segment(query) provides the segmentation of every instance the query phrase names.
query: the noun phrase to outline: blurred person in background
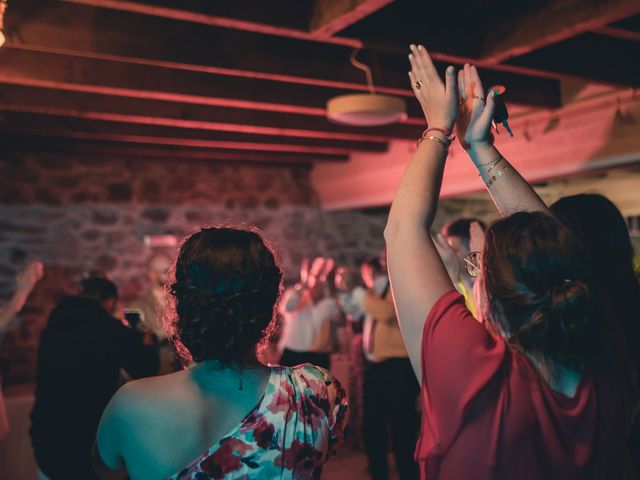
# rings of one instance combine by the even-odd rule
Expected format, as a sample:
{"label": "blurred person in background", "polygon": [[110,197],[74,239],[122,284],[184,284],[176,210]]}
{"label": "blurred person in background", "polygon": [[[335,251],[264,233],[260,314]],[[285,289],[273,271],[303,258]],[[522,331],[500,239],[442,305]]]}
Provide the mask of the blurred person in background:
{"label": "blurred person in background", "polygon": [[343,318],[337,302],[333,295],[334,288],[326,281],[334,268],[334,260],[327,258],[318,257],[311,262],[303,261],[300,274],[300,282],[285,291],[280,309],[284,322],[280,343],[280,347],[283,353],[280,362],[284,366],[294,366],[307,363],[330,369],[330,354],[334,345],[332,334],[332,322],[338,322]]}
{"label": "blurred person in background", "polygon": [[[480,231],[476,233],[482,234],[486,228],[484,222],[474,218],[459,218],[444,225],[440,232],[440,235],[436,236],[435,241],[436,246],[443,257],[443,260],[456,289],[464,296],[467,306],[473,315],[477,317],[477,313],[475,303],[473,297],[473,286],[475,278],[468,273],[467,262],[470,255],[475,255],[476,250],[471,249],[473,228]],[[445,253],[449,246],[455,256]]]}
{"label": "blurred person in background", "polygon": [[87,479],[97,478],[91,465],[91,448],[102,412],[121,384],[120,368],[133,378],[156,375],[158,371],[158,350],[149,333],[145,334],[127,327],[114,316],[118,299],[117,286],[106,278],[91,277],[83,280],[79,295],[63,297],[50,315],[40,340],[37,361],[35,404],[32,412],[30,433],[36,460],[40,469],[50,480]]}
{"label": "blurred person in background", "polygon": [[[640,283],[634,268],[634,251],[625,218],[614,204],[607,198],[598,194],[579,194],[562,198],[551,206],[552,213],[575,234],[584,248],[592,268],[594,296],[601,309],[600,315],[607,319],[613,333],[612,342],[617,342],[617,347],[632,359],[637,371],[640,371]],[[637,418],[630,433],[629,448],[634,464],[636,475],[640,475],[640,423]]]}
{"label": "blurred person in background", "polygon": [[361,264],[361,275],[366,288],[362,305],[365,315],[363,331],[363,349],[365,360],[363,392],[363,437],[371,475],[374,480],[383,480],[389,478],[388,449],[390,437],[397,470],[402,480],[418,478],[418,467],[413,457],[419,422],[416,403],[419,387],[412,369],[397,320],[387,273],[379,257],[370,257]]}
{"label": "blurred person in background", "polygon": [[[24,270],[16,275],[15,282],[15,289],[13,295],[4,308],[0,309],[0,346],[2,343],[4,333],[13,326],[13,322],[23,307],[27,299],[35,286],[42,277],[44,273],[44,268],[41,262],[34,261],[28,264]],[[9,370],[9,363],[0,357],[0,440],[9,432],[9,423],[4,404],[2,389],[3,378]]]}
{"label": "blurred person in background", "polygon": [[157,337],[160,359],[160,365],[159,374],[165,374],[173,372],[180,368],[173,348],[168,340],[163,320],[163,316],[166,306],[166,296],[165,289],[168,279],[168,272],[171,265],[171,259],[163,254],[157,254],[148,259],[147,270],[150,289],[147,293],[130,304],[129,310],[140,312],[142,323]]}
{"label": "blurred person in background", "polygon": [[338,302],[350,327],[351,333],[349,341],[349,394],[351,409],[349,423],[347,427],[349,433],[347,438],[351,447],[358,450],[362,450],[364,446],[362,433],[363,421],[363,387],[365,363],[363,354],[362,331],[364,319],[366,315],[364,308],[364,299],[366,295],[366,290],[359,283],[357,274],[347,267],[341,266],[336,269],[335,282]]}

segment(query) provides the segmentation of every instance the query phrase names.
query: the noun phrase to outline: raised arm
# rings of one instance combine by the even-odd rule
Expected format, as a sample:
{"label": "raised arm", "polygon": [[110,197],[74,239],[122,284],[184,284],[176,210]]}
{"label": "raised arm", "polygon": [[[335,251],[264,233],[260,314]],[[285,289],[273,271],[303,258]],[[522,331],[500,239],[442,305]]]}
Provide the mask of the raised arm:
{"label": "raised arm", "polygon": [[520,211],[547,211],[546,205],[525,179],[516,171],[494,146],[490,131],[493,114],[495,107],[494,94],[490,93],[485,101],[485,92],[476,68],[467,64],[458,74],[458,84],[461,104],[460,111],[456,127],[460,143],[466,150],[479,172],[497,208],[502,216],[507,216]]}
{"label": "raised arm", "polygon": [[450,142],[449,136],[442,132],[450,132],[456,120],[458,101],[455,70],[452,66],[447,68],[445,83],[441,80],[425,48],[421,46],[416,47],[412,45],[410,59],[412,69],[409,75],[413,90],[422,107],[431,130],[424,136],[403,175],[391,207],[385,233],[387,245],[387,258],[392,290],[400,327],[412,365],[419,381],[421,381],[421,345],[423,329],[427,315],[437,300],[445,293],[453,288],[450,278],[434,245],[429,232],[435,216],[448,146]]}
{"label": "raised arm", "polygon": [[14,294],[4,309],[0,310],[0,333],[4,331],[23,306],[31,292],[37,283],[43,276],[43,264],[39,262],[31,262],[24,270],[16,276],[16,289]]}

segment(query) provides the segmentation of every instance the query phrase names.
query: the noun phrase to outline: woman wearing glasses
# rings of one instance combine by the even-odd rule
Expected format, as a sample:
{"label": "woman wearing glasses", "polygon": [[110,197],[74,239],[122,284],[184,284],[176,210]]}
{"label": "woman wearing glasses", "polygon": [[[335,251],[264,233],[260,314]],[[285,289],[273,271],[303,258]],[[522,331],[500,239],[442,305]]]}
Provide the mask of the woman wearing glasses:
{"label": "woman wearing glasses", "polygon": [[[475,68],[466,64],[457,77],[454,68],[449,66],[443,83],[424,47],[411,46],[411,83],[429,124],[401,181],[391,209],[385,234],[391,283],[402,332],[416,374],[422,385],[423,419],[416,454],[424,478],[466,479],[521,478],[536,479],[620,478],[635,392],[635,379],[626,356],[609,348],[607,329],[591,300],[587,262],[574,236],[550,214],[542,201],[492,144],[490,129],[494,105],[493,91],[487,98]],[[477,168],[503,218],[488,228],[482,253],[467,260],[470,272],[478,275],[473,289],[482,323],[476,322],[455,290],[431,237],[427,234],[433,222],[452,128],[457,121],[459,139]]]}

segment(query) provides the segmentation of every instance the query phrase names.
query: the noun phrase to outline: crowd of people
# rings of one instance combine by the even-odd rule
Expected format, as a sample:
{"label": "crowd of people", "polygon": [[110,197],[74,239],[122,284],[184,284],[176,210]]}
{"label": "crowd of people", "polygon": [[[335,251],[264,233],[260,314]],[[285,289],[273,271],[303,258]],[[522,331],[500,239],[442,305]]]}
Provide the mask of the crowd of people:
{"label": "crowd of people", "polygon": [[[118,315],[118,289],[110,279],[95,273],[83,279],[78,296],[63,297],[50,315],[38,350],[37,383],[30,434],[39,469],[50,479],[133,478],[211,479],[270,478],[320,478],[323,466],[342,439],[365,450],[371,479],[390,478],[390,451],[400,479],[532,478],[595,479],[634,478],[640,464],[640,432],[636,418],[640,397],[637,368],[640,362],[640,284],[633,268],[633,249],[624,218],[613,204],[601,195],[587,194],[563,198],[549,208],[495,147],[491,131],[496,92],[486,93],[475,66],[448,67],[442,80],[424,46],[410,45],[410,83],[428,122],[393,200],[384,235],[386,247],[378,256],[363,258],[358,271],[323,257],[302,261],[299,283],[283,289],[281,266],[269,241],[253,228],[205,227],[185,239],[175,260],[157,255],[148,262],[151,291]],[[451,221],[437,233],[432,231],[446,158],[454,132],[488,189],[502,218],[488,225],[472,217]],[[0,315],[0,332],[8,327],[42,273],[42,264],[34,263],[18,276],[15,296]],[[337,350],[349,358],[348,378],[337,378],[331,360]],[[0,402],[0,435],[6,422]],[[277,357],[264,353],[276,345]]]}

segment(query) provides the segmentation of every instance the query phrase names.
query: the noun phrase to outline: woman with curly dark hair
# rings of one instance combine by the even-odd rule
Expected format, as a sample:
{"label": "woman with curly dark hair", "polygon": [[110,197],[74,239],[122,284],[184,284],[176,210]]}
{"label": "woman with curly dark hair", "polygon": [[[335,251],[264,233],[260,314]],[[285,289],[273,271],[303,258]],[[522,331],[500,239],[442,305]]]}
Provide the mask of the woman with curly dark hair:
{"label": "woman with curly dark hair", "polygon": [[318,478],[332,446],[342,434],[348,411],[346,395],[339,382],[326,371],[308,364],[293,368],[264,366],[258,361],[256,349],[274,328],[274,312],[280,296],[282,272],[272,250],[256,231],[224,227],[203,229],[187,238],[180,250],[175,267],[175,280],[170,289],[173,317],[168,330],[188,368],[170,375],[128,383],[114,397],[105,411],[97,434],[94,462],[102,478],[133,478],[212,479],[263,478],[267,479]]}

